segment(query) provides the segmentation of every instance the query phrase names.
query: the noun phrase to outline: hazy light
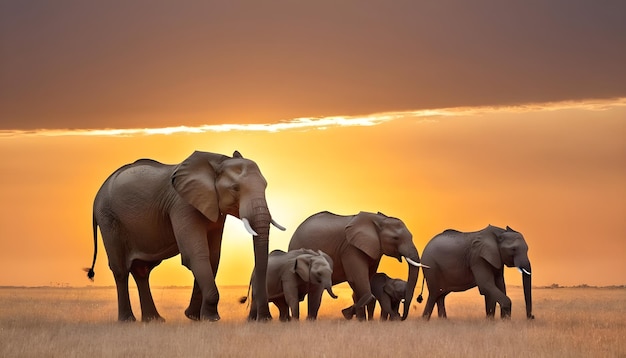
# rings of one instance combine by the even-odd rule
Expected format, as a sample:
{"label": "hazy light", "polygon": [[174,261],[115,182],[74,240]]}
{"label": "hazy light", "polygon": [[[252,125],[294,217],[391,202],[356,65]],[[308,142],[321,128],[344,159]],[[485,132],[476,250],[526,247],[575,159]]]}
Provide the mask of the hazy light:
{"label": "hazy light", "polygon": [[60,129],[24,131],[16,130],[0,130],[0,138],[21,137],[98,136],[129,136],[166,135],[186,133],[195,134],[214,132],[248,131],[253,132],[276,132],[290,130],[304,130],[315,129],[322,130],[335,127],[352,127],[373,126],[394,120],[407,119],[418,119],[425,122],[432,122],[441,117],[461,116],[496,113],[519,113],[543,111],[574,110],[607,110],[611,108],[626,106],[626,97],[606,100],[570,101],[528,104],[509,106],[495,106],[463,107],[380,113],[362,116],[342,116],[299,118],[274,123],[258,124],[227,124],[203,125],[191,127],[187,126],[156,128],[108,129],[84,129],[68,130]]}

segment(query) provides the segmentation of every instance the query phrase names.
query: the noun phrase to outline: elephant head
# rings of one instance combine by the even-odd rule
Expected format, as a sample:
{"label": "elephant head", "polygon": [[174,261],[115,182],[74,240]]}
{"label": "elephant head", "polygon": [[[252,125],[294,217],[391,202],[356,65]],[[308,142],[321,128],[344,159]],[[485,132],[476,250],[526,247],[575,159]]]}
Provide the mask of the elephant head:
{"label": "elephant head", "polygon": [[[211,221],[215,222],[222,216],[228,214],[241,219],[247,231],[253,236],[254,242],[255,265],[257,272],[264,273],[256,275],[256,288],[266,288],[266,277],[268,253],[269,226],[270,222],[283,231],[285,229],[271,219],[265,196],[265,191],[267,183],[256,163],[248,159],[243,158],[239,152],[235,151],[232,158],[219,154],[196,151],[176,167],[171,178],[172,184],[179,195],[198,210]],[[266,318],[270,317],[267,305],[267,295],[266,290],[262,289],[256,292],[257,302],[265,307],[259,307],[259,317]]]}
{"label": "elephant head", "polygon": [[407,285],[406,281],[398,279],[389,279],[383,287],[383,291],[391,298],[399,302],[403,300]]}
{"label": "elephant head", "polygon": [[306,254],[300,255],[296,258],[292,272],[296,272],[303,281],[318,285],[325,289],[332,298],[336,299],[337,297],[332,290],[332,283],[333,261],[330,256],[319,250],[316,252],[312,250],[305,249]]}
{"label": "elephant head", "polygon": [[494,234],[492,238],[483,239],[478,242],[472,242],[472,250],[476,251],[475,254],[479,255],[494,267],[500,269],[505,265],[508,267],[517,267],[522,274],[524,292],[527,315],[528,318],[532,318],[531,274],[531,265],[528,256],[528,246],[522,234],[508,227],[504,229],[488,226]]}
{"label": "elephant head", "polygon": [[362,212],[354,216],[346,227],[346,240],[351,244],[362,251],[374,260],[379,261],[383,254],[395,258],[400,262],[405,258],[408,264],[408,276],[406,288],[404,294],[404,306],[402,320],[406,319],[414,292],[421,264],[418,252],[412,240],[412,235],[406,226],[400,219],[386,216],[380,212],[376,214]]}

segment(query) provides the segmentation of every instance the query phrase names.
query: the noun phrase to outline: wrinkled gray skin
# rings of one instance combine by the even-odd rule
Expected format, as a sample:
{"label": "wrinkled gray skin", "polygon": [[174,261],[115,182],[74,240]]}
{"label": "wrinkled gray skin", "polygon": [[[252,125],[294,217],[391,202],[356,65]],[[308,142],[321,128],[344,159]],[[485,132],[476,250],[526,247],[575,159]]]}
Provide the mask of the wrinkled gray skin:
{"label": "wrinkled gray skin", "polygon": [[[372,293],[377,299],[367,304],[367,312],[369,321],[373,319],[377,300],[381,307],[380,320],[384,321],[388,320],[397,320],[401,319],[399,311],[400,304],[404,298],[407,284],[405,280],[391,278],[384,273],[376,273],[372,278],[370,282]],[[351,306],[341,311],[346,319],[351,319],[355,312],[355,307]]]}
{"label": "wrinkled gray skin", "polygon": [[[356,315],[359,320],[366,320],[364,305],[374,299],[369,282],[378,268],[382,255],[393,257],[401,262],[403,257],[407,258],[409,271],[406,290],[404,296],[405,302],[411,302],[419,271],[419,256],[412,239],[412,235],[401,220],[378,213],[361,212],[356,215],[342,216],[327,212],[320,212],[306,219],[295,231],[289,244],[289,250],[304,248],[315,250],[321,250],[329,255],[334,262],[333,279],[333,285],[347,281],[352,289],[356,308]],[[410,304],[405,304],[402,320],[407,318]],[[410,260],[416,265],[410,264]]]}
{"label": "wrinkled gray skin", "polygon": [[[321,251],[316,251],[305,249],[300,249],[287,252],[280,250],[274,250],[269,254],[267,273],[267,283],[268,299],[278,307],[281,321],[288,321],[292,318],[299,321],[299,302],[304,301],[304,296],[308,295],[308,320],[315,320],[320,307],[322,295],[325,289],[334,300],[338,297],[332,292],[332,281],[333,261],[329,256]],[[253,295],[249,319],[255,320],[257,316],[254,296]],[[253,273],[251,282],[254,282],[254,271]]]}
{"label": "wrinkled gray skin", "polygon": [[494,318],[496,302],[500,305],[502,318],[509,318],[511,314],[511,300],[506,295],[506,288],[503,275],[504,264],[508,267],[517,267],[522,273],[527,318],[532,319],[531,279],[531,266],[527,255],[528,247],[522,235],[508,227],[504,229],[490,225],[481,231],[464,233],[454,230],[447,230],[433,238],[426,246],[423,252],[422,263],[431,267],[423,272],[428,286],[429,294],[423,314],[424,318],[429,319],[436,302],[439,317],[446,318],[445,299],[447,294],[466,290],[478,286],[480,292],[485,298],[485,304],[487,317]]}
{"label": "wrinkled gray skin", "polygon": [[[148,159],[142,159],[120,168],[108,177],[96,195],[93,210],[93,232],[95,246],[99,226],[117,289],[119,321],[136,321],[129,301],[128,274],[132,274],[138,286],[143,321],[162,320],[154,304],[149,285],[149,272],[163,260],[180,253],[183,264],[192,271],[195,279],[192,296],[185,314],[190,319],[215,321],[220,319],[217,308],[219,296],[215,281],[219,263],[223,230],[227,214],[249,222],[251,227],[248,231],[253,235],[255,259],[255,264],[261,273],[256,278],[257,287],[265,287],[268,252],[269,227],[271,219],[265,197],[266,182],[255,162],[243,158],[238,151],[231,157],[219,154],[196,151],[179,165],[167,165]],[[258,319],[263,320],[272,319],[268,307],[266,289],[256,291]],[[88,276],[93,279],[96,254],[94,250],[94,260]]]}

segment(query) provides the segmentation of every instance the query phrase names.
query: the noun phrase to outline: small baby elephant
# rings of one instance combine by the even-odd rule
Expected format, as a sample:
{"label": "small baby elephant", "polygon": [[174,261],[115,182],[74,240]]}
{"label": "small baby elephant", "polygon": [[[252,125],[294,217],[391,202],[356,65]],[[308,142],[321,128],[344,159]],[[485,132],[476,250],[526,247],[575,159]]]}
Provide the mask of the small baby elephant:
{"label": "small baby elephant", "polygon": [[[279,250],[274,250],[269,254],[267,272],[267,282],[268,300],[278,307],[281,321],[288,321],[292,318],[299,320],[299,302],[304,301],[304,296],[308,294],[308,320],[315,320],[321,303],[321,297],[325,289],[333,299],[337,298],[332,289],[332,281],[333,261],[329,256],[321,251],[315,251],[308,249],[299,249],[286,252]],[[254,320],[257,316],[253,294],[251,309],[247,320]],[[247,301],[247,296],[240,300],[241,304]],[[255,282],[253,271],[251,283]],[[288,311],[291,310],[291,317]]]}
{"label": "small baby elephant", "polygon": [[[400,320],[399,306],[404,297],[407,282],[403,280],[391,278],[384,273],[377,273],[370,279],[371,290],[376,300],[372,300],[367,305],[368,320],[372,320],[374,311],[376,305],[376,301],[380,302],[381,310],[380,319],[384,321],[388,320]],[[351,319],[355,313],[354,306],[351,306],[341,311],[346,319]]]}

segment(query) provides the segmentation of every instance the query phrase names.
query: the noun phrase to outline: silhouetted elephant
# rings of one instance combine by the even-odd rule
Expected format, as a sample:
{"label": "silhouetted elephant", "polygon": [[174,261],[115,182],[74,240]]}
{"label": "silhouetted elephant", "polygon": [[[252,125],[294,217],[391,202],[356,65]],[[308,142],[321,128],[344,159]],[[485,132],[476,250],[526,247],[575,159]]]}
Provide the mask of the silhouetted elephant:
{"label": "silhouetted elephant", "polygon": [[[511,314],[511,300],[506,295],[506,288],[503,273],[503,266],[516,267],[522,272],[527,317],[532,320],[531,275],[531,266],[527,255],[528,247],[522,235],[508,227],[504,229],[490,225],[481,231],[464,233],[454,230],[447,230],[431,239],[423,251],[422,262],[431,268],[424,271],[424,276],[427,283],[429,292],[427,301],[423,314],[424,318],[429,319],[436,302],[439,317],[446,318],[445,297],[451,292],[459,292],[478,286],[480,293],[485,296],[486,313],[488,317],[494,317],[496,301],[500,305],[502,318],[508,318]],[[417,300],[421,303],[421,293]]]}
{"label": "silhouetted elephant", "polygon": [[371,277],[375,274],[382,256],[386,255],[395,258],[401,262],[403,256],[408,264],[409,271],[406,290],[404,295],[405,303],[402,319],[406,319],[418,276],[420,264],[418,252],[412,240],[412,235],[400,219],[387,216],[381,213],[360,212],[358,215],[342,216],[327,212],[320,212],[306,219],[295,231],[289,244],[289,250],[304,248],[315,250],[321,250],[329,254],[334,262],[333,276],[333,285],[347,281],[353,290],[356,309],[356,315],[359,320],[366,320],[364,305],[374,299],[370,286]]}
{"label": "silhouetted elephant", "polygon": [[256,286],[264,288],[255,292],[258,316],[260,320],[271,319],[265,287],[270,221],[279,228],[284,229],[272,220],[265,198],[265,190],[267,183],[255,162],[244,158],[236,150],[231,158],[220,154],[197,151],[178,165],[166,165],[153,160],[143,159],[121,167],[108,177],[96,195],[93,208],[94,258],[88,277],[93,279],[97,244],[97,229],[99,225],[109,262],[116,283],[118,300],[118,321],[135,321],[130,303],[128,287],[128,274],[132,274],[137,284],[140,300],[143,321],[162,320],[155,307],[149,285],[150,271],[165,259],[181,254],[183,264],[192,271],[195,279],[192,296],[185,313],[188,318],[216,321],[220,319],[217,308],[219,296],[214,276],[218,269],[222,237],[226,215],[231,215],[241,219],[248,232],[253,236],[255,259],[255,265],[263,274],[256,275]]}

